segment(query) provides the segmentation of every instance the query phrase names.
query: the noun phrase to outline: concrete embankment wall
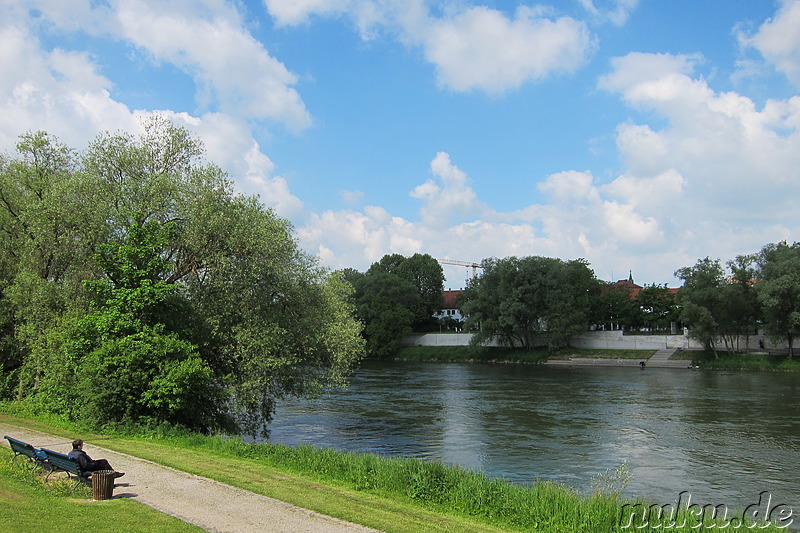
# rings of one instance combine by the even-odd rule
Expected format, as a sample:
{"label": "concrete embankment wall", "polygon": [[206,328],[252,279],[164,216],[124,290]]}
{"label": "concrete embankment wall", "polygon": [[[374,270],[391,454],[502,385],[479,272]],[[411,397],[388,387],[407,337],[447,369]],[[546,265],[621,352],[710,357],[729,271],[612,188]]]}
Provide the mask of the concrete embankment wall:
{"label": "concrete embankment wall", "polygon": [[[575,348],[616,349],[635,349],[642,350],[670,348],[702,348],[694,341],[689,341],[688,337],[681,335],[623,336],[621,330],[611,332],[591,332],[573,337],[569,344]],[[399,343],[403,346],[468,346],[472,337],[472,333],[430,333],[405,337]],[[491,345],[498,346],[500,345],[496,342]]]}
{"label": "concrete embankment wall", "polygon": [[[644,350],[675,349],[703,349],[702,344],[686,335],[623,335],[623,331],[593,331],[574,336],[570,341],[570,345],[576,348],[591,349],[627,349]],[[400,344],[404,346],[467,346],[472,336],[472,333],[430,333],[402,338]],[[787,343],[774,343],[768,338],[763,335],[754,335],[749,338],[750,351],[784,349],[788,348]],[[740,349],[745,350],[745,339],[741,339]],[[724,346],[720,340],[719,348],[724,350]],[[761,346],[760,342],[766,343]]]}
{"label": "concrete embankment wall", "polygon": [[[430,333],[405,337],[400,340],[400,346],[468,346],[472,337],[472,333]],[[497,346],[498,344],[492,342],[492,345]]]}
{"label": "concrete embankment wall", "polygon": [[570,345],[576,348],[593,349],[624,349],[633,350],[686,349],[702,349],[702,344],[690,338],[686,335],[623,335],[622,331],[596,331],[574,336],[570,341]]}

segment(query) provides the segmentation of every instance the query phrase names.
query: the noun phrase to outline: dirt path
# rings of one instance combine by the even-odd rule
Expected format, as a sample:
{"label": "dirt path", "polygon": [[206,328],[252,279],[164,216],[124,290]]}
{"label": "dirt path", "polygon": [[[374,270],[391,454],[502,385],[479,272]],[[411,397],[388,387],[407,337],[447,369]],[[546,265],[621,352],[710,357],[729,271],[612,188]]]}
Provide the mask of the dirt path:
{"label": "dirt path", "polygon": [[[125,476],[118,479],[113,498],[128,497],[210,531],[238,533],[253,532],[290,533],[358,533],[376,531],[362,526],[346,522],[206,478],[190,474],[141,459],[95,446],[88,441],[83,449],[95,459],[106,458],[116,470],[125,472]],[[7,435],[29,443],[38,448],[43,447],[65,453],[71,450],[71,440],[0,422],[0,436]],[[4,445],[8,445],[8,440],[2,439]]]}

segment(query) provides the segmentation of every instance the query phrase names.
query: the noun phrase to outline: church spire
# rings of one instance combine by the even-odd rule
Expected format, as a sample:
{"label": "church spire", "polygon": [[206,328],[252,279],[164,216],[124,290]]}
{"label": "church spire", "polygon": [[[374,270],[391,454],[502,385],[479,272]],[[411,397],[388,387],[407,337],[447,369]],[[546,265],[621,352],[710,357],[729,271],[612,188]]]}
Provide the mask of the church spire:
{"label": "church spire", "polygon": [[634,281],[632,275],[632,271],[633,270],[629,271],[629,275],[628,282],[633,283],[634,283]]}

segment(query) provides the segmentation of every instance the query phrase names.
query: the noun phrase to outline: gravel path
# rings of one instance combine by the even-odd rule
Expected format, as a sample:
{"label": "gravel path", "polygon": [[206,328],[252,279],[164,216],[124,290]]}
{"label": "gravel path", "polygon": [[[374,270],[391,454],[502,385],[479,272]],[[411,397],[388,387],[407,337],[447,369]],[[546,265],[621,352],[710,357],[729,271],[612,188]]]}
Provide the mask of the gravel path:
{"label": "gravel path", "polygon": [[[83,449],[94,459],[106,458],[116,470],[125,472],[125,476],[118,479],[114,493],[114,498],[128,497],[210,531],[238,533],[252,532],[289,533],[356,533],[377,531],[340,520],[212,480],[173,469],[146,460],[98,447],[87,441]],[[65,453],[71,451],[71,440],[0,422],[0,435],[7,435],[29,443],[38,448],[43,447]],[[2,439],[2,443],[7,446],[9,441]]]}

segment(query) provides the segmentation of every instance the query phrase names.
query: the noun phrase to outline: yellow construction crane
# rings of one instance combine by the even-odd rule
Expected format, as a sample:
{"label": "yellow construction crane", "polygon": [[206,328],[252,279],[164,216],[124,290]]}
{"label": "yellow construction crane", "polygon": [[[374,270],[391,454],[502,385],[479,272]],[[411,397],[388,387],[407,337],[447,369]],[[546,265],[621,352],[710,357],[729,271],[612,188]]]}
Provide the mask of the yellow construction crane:
{"label": "yellow construction crane", "polygon": [[480,264],[473,262],[462,261],[446,259],[437,259],[437,262],[441,264],[460,266],[463,266],[468,268],[472,268],[472,277],[475,278],[477,274],[476,270],[483,267]]}

